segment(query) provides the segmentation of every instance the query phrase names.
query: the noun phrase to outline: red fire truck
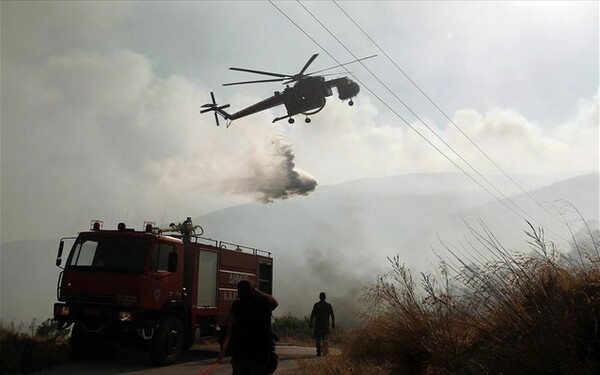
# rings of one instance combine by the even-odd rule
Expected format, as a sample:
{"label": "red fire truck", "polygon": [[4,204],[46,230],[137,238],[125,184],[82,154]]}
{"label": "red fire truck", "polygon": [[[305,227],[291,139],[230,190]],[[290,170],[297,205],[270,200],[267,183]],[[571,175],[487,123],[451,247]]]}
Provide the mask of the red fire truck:
{"label": "red fire truck", "polygon": [[[145,223],[145,231],[135,231],[121,223],[116,230],[103,230],[101,221],[93,221],[90,231],[81,232],[76,238],[63,238],[60,242],[56,264],[61,268],[64,243],[68,240],[74,241],[58,280],[57,293],[58,302],[54,306],[54,317],[63,329],[72,325],[71,342],[74,353],[79,356],[96,355],[106,349],[107,341],[114,341],[124,346],[140,345],[149,351],[151,362],[160,365],[171,364],[177,360],[181,351],[188,349],[201,337],[216,336],[224,337],[228,312],[237,295],[236,283],[247,278],[261,291],[272,295],[273,260],[270,253],[257,249],[203,237],[195,233],[198,229],[189,218],[181,224],[173,224],[167,229],[160,230],[151,223]],[[178,233],[165,236],[166,230]]]}

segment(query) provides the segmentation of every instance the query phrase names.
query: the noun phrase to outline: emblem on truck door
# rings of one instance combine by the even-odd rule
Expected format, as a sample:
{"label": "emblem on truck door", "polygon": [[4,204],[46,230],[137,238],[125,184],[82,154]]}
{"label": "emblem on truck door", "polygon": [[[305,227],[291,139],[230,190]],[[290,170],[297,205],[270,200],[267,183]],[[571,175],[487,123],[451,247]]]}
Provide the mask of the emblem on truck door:
{"label": "emblem on truck door", "polygon": [[156,301],[160,300],[161,294],[161,290],[157,288],[156,290],[155,288],[154,294],[154,298]]}

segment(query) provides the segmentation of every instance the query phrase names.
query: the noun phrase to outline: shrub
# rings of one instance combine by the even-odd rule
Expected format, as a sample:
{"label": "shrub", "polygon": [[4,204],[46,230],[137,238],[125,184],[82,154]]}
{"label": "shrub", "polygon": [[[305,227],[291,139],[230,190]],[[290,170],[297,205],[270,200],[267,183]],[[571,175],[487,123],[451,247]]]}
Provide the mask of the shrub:
{"label": "shrub", "polygon": [[53,319],[49,318],[44,321],[36,328],[35,335],[39,337],[62,338],[66,338],[70,333],[70,329],[59,329],[60,323]]}
{"label": "shrub", "polygon": [[[533,252],[512,254],[505,250],[489,230],[482,224],[483,234],[472,232],[489,257],[483,257],[484,252],[474,246],[461,250],[441,243],[448,257],[441,259],[438,275],[421,274],[416,281],[398,257],[390,258],[391,270],[370,287],[363,298],[366,306],[360,317],[360,324],[348,332],[342,340],[342,356],[329,365],[336,371],[322,373],[341,374],[367,373],[364,364],[377,373],[406,374],[600,374],[600,257],[596,244],[584,254],[574,243],[576,257],[564,257],[552,244],[545,241],[543,231],[530,227],[528,233]],[[306,374],[316,373],[306,364]]]}
{"label": "shrub", "polygon": [[22,324],[17,326],[13,323],[8,325],[0,323],[0,373],[17,373],[42,370],[64,362],[69,358],[70,354],[67,341],[65,337],[61,335],[49,335],[35,334],[34,332],[43,332],[44,328],[40,329],[40,327],[47,327],[49,323],[43,324],[36,330],[34,321],[29,327],[29,332],[23,332],[23,328]]}
{"label": "shrub", "polygon": [[287,313],[286,315],[274,317],[274,330],[281,342],[290,342],[307,344],[312,342],[312,332],[309,326],[309,317],[305,316],[301,318],[295,317],[291,313]]}

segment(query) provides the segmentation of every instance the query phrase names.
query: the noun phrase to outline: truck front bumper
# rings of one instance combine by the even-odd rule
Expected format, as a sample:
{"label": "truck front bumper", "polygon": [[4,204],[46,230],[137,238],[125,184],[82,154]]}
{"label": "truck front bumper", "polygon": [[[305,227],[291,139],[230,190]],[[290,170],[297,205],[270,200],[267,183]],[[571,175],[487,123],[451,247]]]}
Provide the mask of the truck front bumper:
{"label": "truck front bumper", "polygon": [[[78,304],[55,303],[54,308],[54,319],[60,323],[63,328],[72,323],[82,324],[85,330],[89,332],[104,333],[111,336],[115,336],[135,332],[145,339],[149,336],[146,332],[151,332],[157,325],[158,319],[151,316],[144,310],[119,306],[77,305]],[[142,330],[143,334],[139,333]]]}

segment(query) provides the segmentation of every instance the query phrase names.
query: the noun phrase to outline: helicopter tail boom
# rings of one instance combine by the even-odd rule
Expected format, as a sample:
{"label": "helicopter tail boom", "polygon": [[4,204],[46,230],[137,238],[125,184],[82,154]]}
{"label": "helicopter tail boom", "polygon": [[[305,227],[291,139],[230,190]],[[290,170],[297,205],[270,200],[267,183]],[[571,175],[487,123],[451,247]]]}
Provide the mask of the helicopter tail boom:
{"label": "helicopter tail boom", "polygon": [[[207,108],[200,111],[200,113],[204,113],[208,112],[213,111],[214,113],[216,124],[218,127],[220,125],[219,120],[219,115],[223,117],[223,118],[227,120],[231,120],[231,115],[223,110],[231,106],[228,104],[220,106],[217,105],[214,94],[215,93],[211,92],[212,103],[209,103],[202,105],[202,108]],[[228,124],[227,128],[230,125]]]}

